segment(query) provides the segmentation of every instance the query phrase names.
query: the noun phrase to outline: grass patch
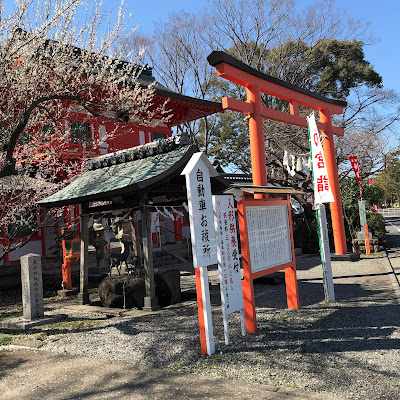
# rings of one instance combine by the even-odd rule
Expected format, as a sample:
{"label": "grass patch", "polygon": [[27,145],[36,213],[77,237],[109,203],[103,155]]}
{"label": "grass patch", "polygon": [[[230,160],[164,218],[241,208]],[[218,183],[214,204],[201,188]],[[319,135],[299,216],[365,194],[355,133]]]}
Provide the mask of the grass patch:
{"label": "grass patch", "polygon": [[23,313],[22,311],[17,311],[13,312],[9,312],[3,313],[0,315],[0,321],[13,318],[20,317],[24,314]]}
{"label": "grass patch", "polygon": [[5,345],[9,345],[13,343],[14,341],[15,340],[23,336],[24,336],[25,332],[23,330],[13,329],[0,329],[0,344],[1,346]]}
{"label": "grass patch", "polygon": [[71,321],[63,321],[55,323],[44,325],[32,327],[28,332],[28,334],[32,334],[35,339],[39,340],[44,341],[49,338],[53,338],[58,335],[63,334],[80,332],[89,329],[96,327],[100,325],[102,321],[90,320],[73,320]]}
{"label": "grass patch", "polygon": [[[100,325],[102,321],[92,320],[74,320],[70,321],[63,321],[46,325],[36,326],[26,330],[8,329],[0,329],[0,345],[10,345],[17,339],[23,337],[27,337],[41,341],[45,341],[50,338],[54,338],[58,335],[62,334],[80,332]],[[22,315],[22,313],[14,313],[20,315],[13,315],[14,317]],[[6,317],[9,318],[11,314]]]}

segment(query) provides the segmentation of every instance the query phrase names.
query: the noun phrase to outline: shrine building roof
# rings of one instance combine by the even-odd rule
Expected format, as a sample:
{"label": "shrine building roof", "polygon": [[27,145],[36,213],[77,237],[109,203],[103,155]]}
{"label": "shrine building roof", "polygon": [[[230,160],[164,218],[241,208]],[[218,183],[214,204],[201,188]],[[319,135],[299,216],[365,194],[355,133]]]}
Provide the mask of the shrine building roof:
{"label": "shrine building roof", "polygon": [[[185,179],[179,175],[194,153],[199,151],[197,147],[191,144],[188,137],[173,137],[94,158],[86,162],[86,171],[67,186],[50,196],[37,203],[44,207],[54,207],[82,203],[102,201],[109,201],[122,196],[126,198],[137,199],[150,191],[155,195],[167,194],[168,190],[172,193],[171,197],[186,196]],[[223,179],[218,177],[218,186],[223,190],[229,185]]]}

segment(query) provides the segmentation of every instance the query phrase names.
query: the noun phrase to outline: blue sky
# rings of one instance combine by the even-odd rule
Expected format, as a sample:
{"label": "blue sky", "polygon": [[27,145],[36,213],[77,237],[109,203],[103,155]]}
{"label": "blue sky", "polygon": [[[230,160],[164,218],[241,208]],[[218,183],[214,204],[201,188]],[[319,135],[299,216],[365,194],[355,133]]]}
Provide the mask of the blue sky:
{"label": "blue sky", "polygon": [[[383,77],[383,82],[386,89],[393,89],[400,93],[400,81],[399,77],[400,67],[400,46],[399,42],[400,34],[400,0],[336,0],[337,7],[346,11],[352,18],[370,23],[369,31],[376,37],[376,43],[365,47],[366,58],[375,68],[378,73]],[[186,0],[153,0],[148,3],[142,1],[132,0],[126,0],[126,3],[133,14],[133,21],[141,24],[139,30],[146,32],[151,32],[153,21],[164,20],[169,13],[181,10],[196,11],[207,5],[207,0],[198,0],[194,1]],[[299,5],[312,3],[315,1],[309,0],[298,0]],[[108,5],[115,1],[109,1]]]}
{"label": "blue sky", "polygon": [[[400,81],[399,77],[400,65],[400,45],[398,39],[400,35],[400,0],[335,0],[338,8],[346,10],[351,17],[370,23],[369,31],[376,37],[376,43],[365,47],[366,59],[374,66],[376,71],[383,77],[383,84],[386,89],[393,89],[400,93]],[[193,11],[199,10],[207,5],[207,0],[153,0],[149,1],[137,0],[125,0],[125,4],[132,15],[132,24],[140,24],[139,30],[149,34],[153,28],[153,22],[165,20],[169,13],[182,10]],[[105,0],[104,5],[107,11],[117,11],[120,0]],[[6,11],[10,10],[14,4],[14,0],[5,0]],[[315,2],[312,0],[297,0],[299,6]]]}

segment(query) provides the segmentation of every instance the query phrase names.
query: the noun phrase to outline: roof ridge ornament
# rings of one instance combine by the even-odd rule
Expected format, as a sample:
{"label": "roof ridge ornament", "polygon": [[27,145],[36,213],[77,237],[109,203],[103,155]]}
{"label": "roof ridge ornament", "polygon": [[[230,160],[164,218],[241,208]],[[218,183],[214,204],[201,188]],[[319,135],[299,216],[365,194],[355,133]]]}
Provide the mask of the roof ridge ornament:
{"label": "roof ridge ornament", "polygon": [[148,143],[127,149],[89,159],[85,163],[85,168],[88,170],[93,170],[107,167],[149,157],[159,154],[167,153],[179,147],[189,145],[193,145],[187,132],[182,133],[182,134],[157,141]]}

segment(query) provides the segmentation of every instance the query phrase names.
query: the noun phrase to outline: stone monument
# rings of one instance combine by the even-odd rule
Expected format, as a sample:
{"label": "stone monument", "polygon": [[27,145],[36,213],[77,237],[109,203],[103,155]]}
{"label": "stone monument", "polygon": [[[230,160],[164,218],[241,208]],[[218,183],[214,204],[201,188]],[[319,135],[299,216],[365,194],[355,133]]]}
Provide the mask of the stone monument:
{"label": "stone monument", "polygon": [[41,256],[36,254],[29,254],[21,257],[21,271],[22,291],[23,313],[23,318],[29,321],[39,318],[44,317],[43,298],[42,266],[41,265]]}
{"label": "stone monument", "polygon": [[43,297],[43,288],[42,273],[41,256],[36,254],[31,253],[21,257],[21,273],[23,312],[23,316],[21,317],[0,321],[0,328],[19,329],[28,329],[34,326],[47,324],[57,322],[66,317],[62,314],[47,316],[44,315]]}

